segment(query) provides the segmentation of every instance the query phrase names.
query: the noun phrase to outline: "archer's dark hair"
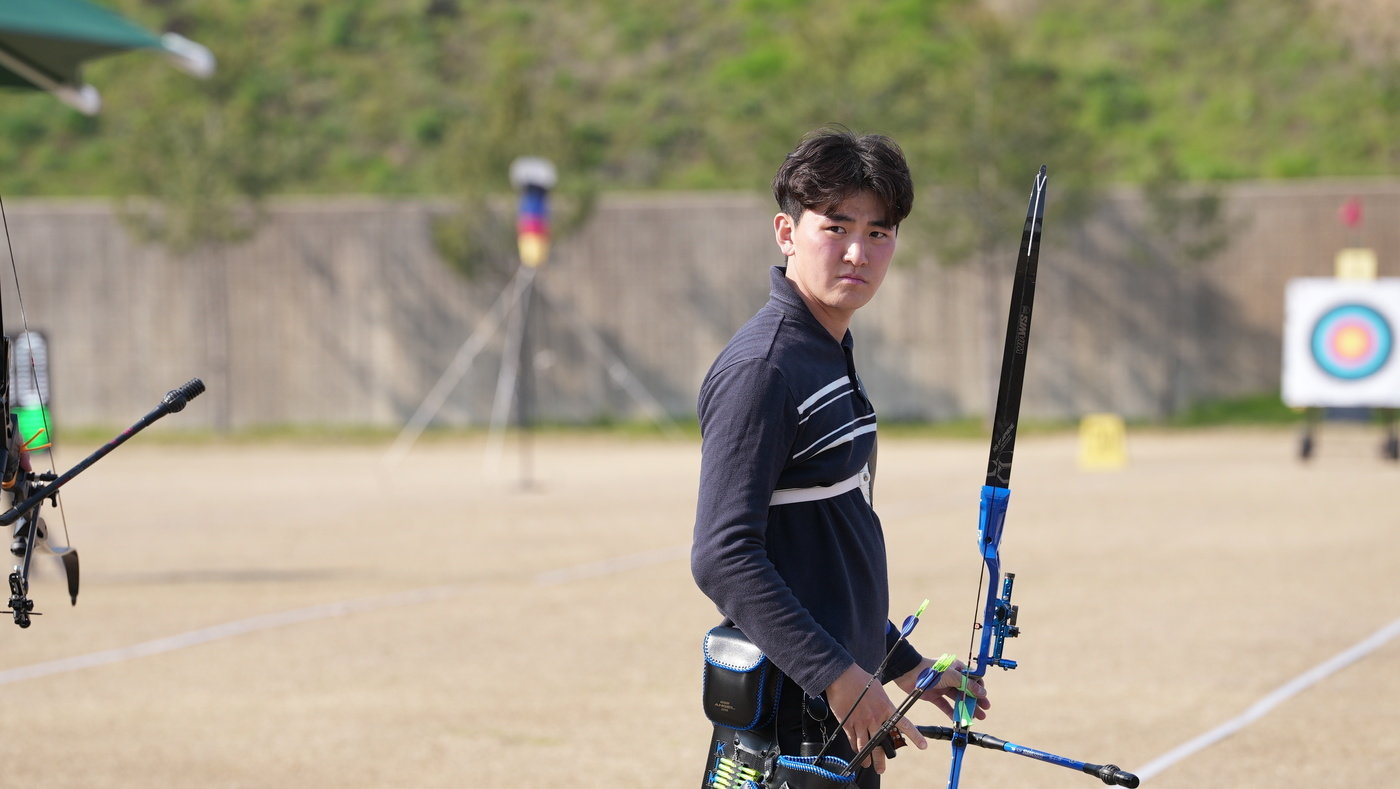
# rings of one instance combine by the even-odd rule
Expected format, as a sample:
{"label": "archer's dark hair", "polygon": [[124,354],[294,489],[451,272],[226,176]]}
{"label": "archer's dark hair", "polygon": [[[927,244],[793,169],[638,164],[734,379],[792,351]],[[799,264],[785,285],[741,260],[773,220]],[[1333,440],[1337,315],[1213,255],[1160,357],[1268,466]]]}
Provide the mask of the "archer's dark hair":
{"label": "archer's dark hair", "polygon": [[785,159],[773,179],[772,187],[779,209],[797,221],[805,210],[810,209],[825,213],[853,194],[867,189],[885,202],[889,222],[897,226],[911,212],[913,200],[912,179],[901,148],[887,136],[873,134],[858,136],[845,127],[828,127],[809,134]]}

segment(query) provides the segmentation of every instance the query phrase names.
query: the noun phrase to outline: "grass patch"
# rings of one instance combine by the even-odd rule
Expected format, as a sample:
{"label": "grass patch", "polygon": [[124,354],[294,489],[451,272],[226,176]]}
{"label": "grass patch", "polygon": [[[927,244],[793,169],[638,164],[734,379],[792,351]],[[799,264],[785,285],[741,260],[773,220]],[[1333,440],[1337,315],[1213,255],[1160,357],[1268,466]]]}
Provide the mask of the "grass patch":
{"label": "grass patch", "polygon": [[[990,426],[987,421],[979,417],[968,417],[958,419],[932,422],[880,420],[879,425],[879,435],[893,439],[904,438],[930,438],[954,440],[990,440]],[[1017,436],[1032,435],[1046,435],[1070,432],[1077,429],[1077,420],[1022,419],[1017,426]]]}
{"label": "grass patch", "polygon": [[1163,422],[1163,426],[1185,428],[1249,425],[1286,425],[1299,423],[1303,418],[1302,412],[1284,404],[1277,393],[1267,393],[1243,397],[1208,401],[1195,404],[1183,412]]}
{"label": "grass patch", "polygon": [[[134,437],[135,442],[172,446],[211,444],[250,444],[283,443],[327,445],[368,446],[389,444],[398,437],[402,428],[398,426],[308,424],[272,424],[246,427],[228,431],[208,429],[151,428]],[[601,419],[582,423],[547,422],[531,426],[532,434],[545,438],[598,436],[619,439],[684,439],[699,438],[698,424],[695,419],[677,421],[664,425],[648,420],[630,421]],[[117,436],[123,428],[89,425],[62,427],[56,430],[60,451],[64,445],[98,446]],[[490,432],[488,426],[432,427],[422,433],[414,443],[426,444],[486,438]],[[511,426],[506,431],[507,438],[518,436],[518,428]]]}
{"label": "grass patch", "polygon": [[[280,424],[248,427],[226,432],[204,429],[153,428],[138,435],[137,442],[170,445],[291,443],[325,445],[368,446],[389,444],[400,434],[400,426],[304,424]],[[1243,397],[1204,401],[1171,418],[1160,420],[1129,420],[1129,428],[1176,429],[1241,426],[1287,426],[1302,423],[1303,411],[1285,406],[1276,392]],[[625,420],[602,418],[585,422],[545,422],[531,426],[534,434],[543,438],[575,437],[620,440],[699,440],[699,426],[694,418],[677,420],[664,425],[651,420]],[[988,440],[990,427],[980,416],[930,422],[881,419],[880,434],[891,439]],[[121,428],[103,426],[72,426],[58,429],[59,445],[97,446],[115,437]],[[483,439],[491,432],[486,426],[428,428],[416,441],[421,444]],[[1022,419],[1017,429],[1020,435],[1051,435],[1077,432],[1079,418],[1063,419]],[[1379,421],[1385,418],[1387,411],[1373,408],[1369,419]],[[513,427],[507,430],[507,438],[516,439],[519,430]]]}

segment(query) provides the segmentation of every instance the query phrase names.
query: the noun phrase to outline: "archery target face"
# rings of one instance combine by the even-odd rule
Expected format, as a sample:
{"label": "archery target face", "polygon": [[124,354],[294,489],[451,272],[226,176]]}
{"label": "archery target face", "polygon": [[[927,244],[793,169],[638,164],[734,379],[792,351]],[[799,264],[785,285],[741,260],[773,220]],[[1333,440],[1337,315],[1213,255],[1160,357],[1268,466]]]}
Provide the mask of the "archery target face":
{"label": "archery target face", "polygon": [[1303,278],[1288,283],[1284,337],[1283,400],[1293,407],[1400,407],[1400,360],[1396,359],[1396,330],[1400,325],[1400,279],[1354,280]]}
{"label": "archery target face", "polygon": [[1360,380],[1378,372],[1388,360],[1392,343],[1392,329],[1384,316],[1372,307],[1357,302],[1337,306],[1326,312],[1315,324],[1312,335],[1311,349],[1312,357],[1326,374],[1345,380]]}

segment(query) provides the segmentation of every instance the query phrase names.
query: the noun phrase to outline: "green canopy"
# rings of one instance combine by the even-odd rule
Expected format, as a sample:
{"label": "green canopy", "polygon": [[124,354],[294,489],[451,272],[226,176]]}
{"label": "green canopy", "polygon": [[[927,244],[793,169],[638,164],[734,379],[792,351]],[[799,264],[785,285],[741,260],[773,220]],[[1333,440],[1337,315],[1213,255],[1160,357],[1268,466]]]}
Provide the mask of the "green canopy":
{"label": "green canopy", "polygon": [[206,48],[175,34],[158,35],[117,14],[83,0],[0,0],[0,85],[44,89],[83,112],[94,115],[100,107],[100,98],[94,88],[81,82],[80,70],[85,61],[132,49],[156,50],[168,56],[177,67],[203,78],[214,72],[214,58]]}

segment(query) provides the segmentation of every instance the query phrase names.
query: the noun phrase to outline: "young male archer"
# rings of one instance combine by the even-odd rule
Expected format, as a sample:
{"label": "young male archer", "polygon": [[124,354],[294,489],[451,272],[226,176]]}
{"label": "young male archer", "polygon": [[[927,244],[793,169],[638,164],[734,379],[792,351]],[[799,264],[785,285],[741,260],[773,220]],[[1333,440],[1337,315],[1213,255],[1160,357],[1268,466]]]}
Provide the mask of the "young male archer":
{"label": "young male archer", "polygon": [[[877,415],[856,372],[850,324],[854,313],[872,301],[887,272],[896,249],[898,228],[913,206],[912,178],[900,148],[886,137],[828,128],[809,135],[786,158],[772,181],[779,212],[773,220],[775,240],[787,264],[770,269],[770,300],[736,334],[712,365],[701,387],[698,408],[703,440],[701,473],[691,568],[699,589],[786,675],[771,733],[782,754],[797,754],[805,741],[835,739],[827,753],[847,759],[866,744],[895,707],[881,685],[889,680],[908,692],[921,671],[934,663],[899,638],[889,619],[886,549],[880,522],[870,503]],[[957,661],[923,697],[950,716],[964,667]],[[877,787],[885,758],[877,748],[858,785]],[[927,745],[911,721],[903,719],[897,729],[920,749]],[[989,706],[983,686],[974,680],[967,689],[977,698],[977,718]],[[883,677],[871,678],[893,646]]]}

